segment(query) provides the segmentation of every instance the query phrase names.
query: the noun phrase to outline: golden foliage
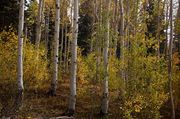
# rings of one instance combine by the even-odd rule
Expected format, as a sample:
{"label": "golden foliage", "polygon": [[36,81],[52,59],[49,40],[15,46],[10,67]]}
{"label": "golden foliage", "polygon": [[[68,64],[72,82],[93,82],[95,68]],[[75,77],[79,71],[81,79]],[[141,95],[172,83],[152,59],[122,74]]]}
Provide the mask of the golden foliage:
{"label": "golden foliage", "polygon": [[[7,81],[11,80],[16,81],[17,75],[17,56],[18,40],[17,36],[13,30],[13,29],[8,30],[10,31],[4,31],[0,33],[0,56],[0,78],[1,82],[3,79],[3,81],[7,80]],[[40,48],[39,52],[39,56],[37,59],[37,52],[34,45],[27,41],[24,41],[23,62],[24,62],[23,64],[24,78],[25,82],[28,82],[36,86],[38,85],[37,81],[42,80],[48,79],[47,60],[46,62],[45,55],[45,51],[43,47]]]}

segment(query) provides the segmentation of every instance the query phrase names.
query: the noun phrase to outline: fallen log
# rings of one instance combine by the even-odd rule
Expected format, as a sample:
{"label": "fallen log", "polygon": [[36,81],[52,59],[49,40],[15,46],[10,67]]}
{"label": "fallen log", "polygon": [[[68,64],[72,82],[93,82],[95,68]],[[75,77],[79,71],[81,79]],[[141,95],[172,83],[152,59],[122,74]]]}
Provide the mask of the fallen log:
{"label": "fallen log", "polygon": [[71,116],[72,117],[65,116],[62,116],[58,117],[53,117],[49,119],[75,119],[75,118]]}

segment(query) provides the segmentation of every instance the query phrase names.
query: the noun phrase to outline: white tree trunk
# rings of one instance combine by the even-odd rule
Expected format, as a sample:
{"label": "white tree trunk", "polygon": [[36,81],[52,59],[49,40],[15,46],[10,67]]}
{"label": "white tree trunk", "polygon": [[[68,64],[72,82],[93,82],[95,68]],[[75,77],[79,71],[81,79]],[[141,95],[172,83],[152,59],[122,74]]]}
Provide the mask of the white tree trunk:
{"label": "white tree trunk", "polygon": [[39,47],[41,36],[41,28],[42,20],[42,16],[43,8],[44,0],[39,0],[38,14],[37,19],[36,33],[36,37],[35,42],[37,50]]}
{"label": "white tree trunk", "polygon": [[[62,60],[63,54],[63,48],[64,44],[63,46],[64,42],[64,23],[62,21],[61,34],[61,39],[60,52],[60,66],[62,69],[61,68],[62,71],[65,70],[61,67],[63,63],[63,58]],[[62,15],[62,19],[64,16],[65,15]]]}
{"label": "white tree trunk", "polygon": [[50,8],[46,8],[48,9],[45,21],[45,39],[46,53],[46,60],[48,57],[48,51],[49,37],[49,20]]}
{"label": "white tree trunk", "polygon": [[[96,8],[97,1],[95,0],[93,0],[93,4],[92,2],[93,6],[93,19],[92,24],[93,22],[93,27],[94,29],[97,21],[96,17],[97,15],[96,16],[97,12],[97,6]],[[93,50],[94,46],[94,40],[95,39],[91,38],[90,49],[90,53],[92,53],[94,49]],[[94,33],[92,37],[96,37],[96,33]]]}
{"label": "white tree trunk", "polygon": [[[123,64],[123,68],[124,68],[124,49],[125,45],[124,36],[124,11],[123,0],[121,0],[119,1],[120,5],[120,31],[121,45],[120,43],[121,47],[120,45],[121,49],[121,57]],[[122,77],[124,81],[125,84],[125,74],[124,69],[122,71]]]}
{"label": "white tree trunk", "polygon": [[172,53],[173,39],[173,0],[170,0],[170,35],[169,48],[169,52],[168,57],[169,55],[168,70],[169,85],[170,98],[171,100],[171,113],[172,111],[171,118],[174,119],[175,119],[175,112],[174,101],[173,94],[172,79]]}
{"label": "white tree trunk", "polygon": [[114,43],[114,56],[117,57],[118,56],[117,51],[117,46],[118,38],[117,40],[118,34],[118,22],[117,24],[118,20],[118,0],[116,0],[114,1],[115,5],[114,12],[113,21],[115,34]]}
{"label": "white tree trunk", "polygon": [[71,53],[72,53],[71,60],[71,69],[70,84],[70,93],[69,108],[68,106],[69,110],[70,115],[73,115],[75,110],[76,98],[76,81],[77,65],[77,45],[78,29],[78,20],[79,14],[78,16],[79,10],[79,0],[74,0],[74,13],[73,18],[74,16],[73,21],[73,37]]}
{"label": "white tree trunk", "polygon": [[56,93],[57,86],[58,74],[58,62],[59,64],[58,60],[59,52],[58,53],[59,49],[59,33],[60,17],[60,0],[56,0],[55,7],[56,5],[56,9],[55,13],[56,11],[55,26],[55,30],[54,39],[55,43],[54,50],[54,62],[53,75],[53,79],[51,85],[51,89],[50,91],[51,95],[55,95]]}
{"label": "white tree trunk", "polygon": [[160,15],[159,17],[160,13],[160,0],[158,0],[158,6],[157,10],[158,14],[157,25],[157,35],[158,45],[157,54],[159,60],[160,57]]}
{"label": "white tree trunk", "polygon": [[68,52],[67,47],[67,24],[65,24],[65,35],[64,33],[65,37],[65,41],[63,42],[65,42],[65,46],[64,50],[65,48],[64,53],[64,57],[63,68],[66,73],[67,69],[66,71],[67,67],[66,68],[67,57],[67,50]]}
{"label": "white tree trunk", "polygon": [[71,48],[70,43],[71,45],[70,37],[68,37],[67,44],[67,53],[66,62],[67,60],[66,65],[66,72],[70,73],[69,72],[69,65],[70,51],[70,46]]}
{"label": "white tree trunk", "polygon": [[23,36],[24,20],[24,0],[21,0],[20,3],[19,15],[19,19],[18,34],[18,91],[21,92],[24,90],[23,81]]}
{"label": "white tree trunk", "polygon": [[105,24],[104,22],[105,27],[104,25],[106,31],[108,32],[104,33],[104,51],[103,55],[104,59],[103,57],[104,61],[104,76],[103,91],[103,98],[101,107],[101,111],[103,114],[107,114],[108,112],[109,95],[108,86],[108,60],[109,44],[109,29],[110,31],[109,27],[110,27],[109,21],[110,17],[109,19],[110,7],[110,0],[104,0],[105,4],[105,9],[103,10],[107,9],[107,14],[105,16],[105,20],[104,18]]}
{"label": "white tree trunk", "polygon": [[[68,41],[67,46],[67,57],[66,68],[66,72],[69,72],[69,61],[70,55],[71,49],[70,51],[71,46],[72,36],[68,36],[68,40],[67,43]],[[73,6],[74,0],[70,0],[70,22],[71,20],[70,31],[68,32],[72,33],[73,21],[73,12],[74,4]]]}
{"label": "white tree trunk", "polygon": [[[168,56],[168,25],[165,27],[166,33],[165,31],[166,39],[165,44],[165,48],[164,52],[165,56]],[[165,14],[166,12],[165,17],[165,23],[167,24],[169,24],[169,18],[168,20],[169,16],[169,13],[168,15],[169,10],[169,6],[170,5],[166,4],[168,0],[167,0],[163,3],[167,5],[164,6],[166,7]]]}
{"label": "white tree trunk", "polygon": [[97,30],[98,35],[96,36],[98,36],[96,40],[96,46],[97,52],[96,67],[96,79],[97,81],[100,77],[99,76],[99,67],[101,60],[101,46],[102,48],[101,41],[103,41],[99,39],[101,39],[100,36],[102,29],[102,0],[100,0],[99,3],[99,14],[95,17],[97,17],[98,27],[98,32]]}
{"label": "white tree trunk", "polygon": [[18,93],[17,93],[15,101],[13,106],[12,109],[13,112],[19,110],[19,109],[22,105],[23,97],[24,86],[23,85],[23,39],[24,35],[23,37],[24,21],[24,4],[25,4],[24,0],[20,0],[19,16],[18,34],[18,72],[17,76],[18,88]]}
{"label": "white tree trunk", "polygon": [[[180,0],[178,0],[178,4],[179,2],[176,15],[176,19],[175,17],[176,21],[175,24],[178,24],[174,27],[177,28],[178,28],[178,27],[180,20]],[[179,38],[180,40],[179,36],[180,38],[180,33],[178,32],[176,32],[175,35],[175,39],[179,39],[178,40],[176,44],[177,51],[180,53],[180,42]]]}

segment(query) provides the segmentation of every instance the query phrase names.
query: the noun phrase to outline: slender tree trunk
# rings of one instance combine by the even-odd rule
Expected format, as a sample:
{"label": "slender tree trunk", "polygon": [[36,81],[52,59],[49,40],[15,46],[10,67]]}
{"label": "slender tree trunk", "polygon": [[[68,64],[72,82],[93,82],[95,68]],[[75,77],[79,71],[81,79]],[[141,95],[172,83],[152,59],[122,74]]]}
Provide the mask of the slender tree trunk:
{"label": "slender tree trunk", "polygon": [[160,15],[159,17],[160,13],[160,0],[158,0],[158,6],[157,10],[158,14],[157,25],[158,29],[157,27],[157,34],[158,44],[157,55],[159,60],[160,56]]}
{"label": "slender tree trunk", "polygon": [[137,36],[137,29],[138,23],[137,25],[138,18],[138,14],[139,4],[139,0],[134,0],[134,3],[136,3],[134,7],[135,7],[134,10],[134,37],[136,46],[138,47]]}
{"label": "slender tree trunk", "polygon": [[103,114],[107,114],[108,112],[109,99],[107,98],[109,98],[108,83],[108,60],[109,44],[109,39],[110,25],[109,21],[110,21],[109,15],[110,11],[110,0],[104,0],[105,4],[106,5],[102,7],[104,7],[103,11],[104,13],[105,9],[107,9],[107,13],[104,18],[104,23],[105,27],[104,25],[106,31],[108,32],[104,33],[104,51],[103,55],[104,59],[104,76],[103,91],[103,96],[101,108],[101,113]]}
{"label": "slender tree trunk", "polygon": [[125,35],[126,33],[125,47],[128,51],[130,39],[130,8],[131,0],[128,0],[127,2],[126,15],[127,19],[126,22],[127,20],[126,25],[126,32]]}
{"label": "slender tree trunk", "polygon": [[[165,26],[166,30],[165,35],[166,35],[165,46],[164,52],[165,56],[169,56],[168,55],[168,31],[169,21],[168,17],[169,5],[167,3],[167,0],[166,1],[166,3],[163,4],[166,4],[166,14],[165,18],[166,24],[166,28]],[[166,57],[166,58],[167,58],[168,57]]]}
{"label": "slender tree trunk", "polygon": [[65,24],[65,42],[64,40],[65,44],[64,57],[63,68],[65,71],[66,73],[67,69],[66,71],[67,67],[66,69],[67,56],[67,50],[68,52],[67,47],[67,24]]}
{"label": "slender tree trunk", "polygon": [[23,36],[24,20],[24,0],[21,0],[20,3],[19,18],[18,34],[18,92],[23,92],[24,88],[23,83],[23,37],[25,36]]}
{"label": "slender tree trunk", "polygon": [[[126,38],[124,42],[125,46],[124,45],[124,50],[128,51],[126,52],[127,54],[128,56],[128,54],[130,51],[130,9],[131,5],[129,4],[131,4],[131,0],[129,0],[127,1],[126,16],[126,22],[127,20],[126,25],[126,31],[125,32],[127,33],[123,33],[127,35],[125,35],[126,37]],[[127,63],[126,62],[127,67],[124,67],[124,81],[125,79],[127,83],[128,82],[129,72],[129,68],[128,70],[129,64],[129,59],[127,56],[126,58],[125,60],[125,54],[124,55],[124,64],[126,59],[126,61]]]}
{"label": "slender tree trunk", "polygon": [[48,59],[48,51],[49,47],[48,49],[49,39],[49,18],[50,10],[51,9],[47,8],[48,9],[45,21],[45,38],[46,52],[46,56]]}
{"label": "slender tree trunk", "polygon": [[96,47],[97,51],[96,58],[97,56],[96,61],[96,81],[98,81],[99,77],[99,67],[101,59],[100,60],[101,52],[101,43],[100,45],[101,40],[99,39],[101,39],[100,35],[102,30],[101,31],[101,27],[102,21],[101,23],[102,19],[101,21],[102,17],[101,18],[102,14],[101,11],[102,13],[102,0],[100,0],[99,5],[99,14],[97,16],[98,23],[98,27],[97,34],[98,32],[97,36],[98,36],[96,40]]}
{"label": "slender tree trunk", "polygon": [[[97,19],[96,21],[96,15],[97,12],[96,8],[97,10],[96,5],[96,0],[93,0],[93,28],[95,28],[96,23]],[[94,44],[94,41],[93,40],[95,39],[91,38],[90,49],[91,54],[93,50],[94,45],[93,47]],[[96,33],[94,36],[95,38]]]}
{"label": "slender tree trunk", "polygon": [[24,38],[27,39],[28,39],[28,28],[27,24],[25,24],[24,33],[25,34]]}
{"label": "slender tree trunk", "polygon": [[180,54],[180,33],[178,29],[178,27],[180,24],[180,0],[178,0],[179,5],[178,6],[176,17],[175,24],[175,29],[177,29],[175,33],[175,39],[178,40],[175,45],[176,45],[176,49],[179,54]]}
{"label": "slender tree trunk", "polygon": [[117,54],[117,49],[118,35],[118,23],[117,25],[118,19],[118,0],[113,1],[115,2],[114,16],[114,20],[113,21],[115,33],[114,44],[115,44],[114,46],[114,50],[115,54],[114,52],[115,57],[119,56]]}
{"label": "slender tree trunk", "polygon": [[70,52],[70,43],[71,45],[70,37],[68,37],[67,44],[67,55],[66,59],[67,57],[66,62],[67,60],[66,65],[66,72],[69,72],[69,66]]}
{"label": "slender tree trunk", "polygon": [[78,29],[78,25],[79,9],[79,0],[74,0],[74,8],[73,23],[73,39],[72,44],[71,48],[72,46],[71,53],[72,51],[71,62],[71,72],[70,81],[71,79],[70,84],[70,95],[69,104],[68,111],[69,115],[73,115],[75,111],[76,97],[76,82],[77,66],[77,45]]}
{"label": "slender tree trunk", "polygon": [[39,0],[38,14],[37,19],[36,33],[36,39],[35,40],[36,48],[39,49],[39,47],[41,36],[41,28],[42,20],[42,16],[43,8],[44,0]]}
{"label": "slender tree trunk", "polygon": [[168,67],[168,71],[169,85],[170,96],[171,102],[171,113],[172,111],[171,115],[172,113],[171,118],[174,119],[175,119],[175,111],[174,102],[173,93],[172,78],[172,53],[173,39],[173,0],[170,0],[170,34],[169,49],[169,55],[167,56],[169,56],[168,60],[169,58]]}
{"label": "slender tree trunk", "polygon": [[[60,53],[60,64],[61,70],[65,70],[62,68],[63,61],[63,57],[62,59],[63,55],[63,51],[64,41],[64,23],[62,21],[61,34],[61,40]],[[62,15],[62,19],[64,16],[65,15]],[[63,14],[63,13],[62,12],[62,14]]]}
{"label": "slender tree trunk", "polygon": [[[121,45],[120,43],[121,47],[120,45],[121,49],[121,56],[120,56],[122,60],[123,65],[122,63],[123,67],[124,68],[124,49],[125,45],[124,36],[124,11],[123,0],[121,0],[119,1],[120,7],[120,31]],[[122,71],[122,77],[124,81],[125,84],[125,76],[124,69]]]}
{"label": "slender tree trunk", "polygon": [[[103,36],[104,30],[103,32],[104,28],[104,17],[103,19],[104,16],[102,15],[105,15],[104,10],[104,2],[105,4],[104,0],[100,0],[101,4],[100,2],[101,6],[100,11],[101,9],[100,18],[100,34],[101,38],[100,36],[101,40],[99,40],[100,44],[99,50],[100,52],[99,53],[100,55],[99,56],[103,56],[103,52],[104,46],[103,47],[104,43],[104,39]],[[101,59],[101,57],[98,58],[100,58],[100,62],[104,59]]]}
{"label": "slender tree trunk", "polygon": [[[66,68],[66,72],[69,72],[69,64],[70,54],[71,50],[70,52],[72,38],[72,35],[71,35],[68,36],[68,40],[67,43],[68,41],[67,46],[67,57]],[[70,0],[70,13],[71,11],[70,16],[70,21],[71,21],[69,25],[70,29],[69,32],[72,34],[73,30],[72,32],[73,28],[72,30],[73,24],[73,13],[74,5],[73,7],[74,0]]]}
{"label": "slender tree trunk", "polygon": [[[62,22],[61,29],[61,39],[60,52],[60,71],[64,71],[63,64],[63,54],[64,40],[64,10],[62,7],[62,20],[61,24]],[[62,0],[62,4],[64,4],[64,0]]]}
{"label": "slender tree trunk", "polygon": [[[28,32],[27,28],[27,24],[24,24],[24,34],[23,45],[23,49],[26,49],[27,36],[27,32]],[[26,54],[25,53],[27,52],[23,52],[23,62],[25,57]]]}
{"label": "slender tree trunk", "polygon": [[14,111],[19,109],[21,107],[23,98],[24,85],[23,84],[23,39],[24,35],[23,37],[24,21],[24,0],[21,0],[20,2],[19,17],[18,35],[18,72],[17,77],[18,75],[17,79],[18,85],[18,93],[16,97],[14,105],[12,110]]}
{"label": "slender tree trunk", "polygon": [[56,13],[55,26],[55,30],[54,39],[55,43],[54,50],[54,63],[53,74],[53,78],[51,84],[50,94],[53,96],[56,95],[57,84],[58,76],[58,66],[59,60],[58,62],[59,52],[58,54],[59,48],[59,33],[60,17],[60,0],[56,0],[56,6],[55,4],[56,8]]}

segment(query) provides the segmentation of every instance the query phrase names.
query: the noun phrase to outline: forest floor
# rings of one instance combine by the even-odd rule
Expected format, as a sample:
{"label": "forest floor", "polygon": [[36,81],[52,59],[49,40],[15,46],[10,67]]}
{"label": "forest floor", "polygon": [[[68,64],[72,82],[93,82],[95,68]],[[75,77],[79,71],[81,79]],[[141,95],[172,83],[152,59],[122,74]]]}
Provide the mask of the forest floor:
{"label": "forest floor", "polygon": [[[23,101],[21,109],[17,112],[10,113],[6,110],[10,110],[16,97],[14,91],[16,88],[14,85],[6,83],[0,84],[0,88],[2,89],[0,92],[1,97],[0,98],[0,104],[1,116],[4,115],[10,115],[16,119],[46,119],[54,117],[60,117],[67,110],[69,93],[70,93],[69,82],[69,78],[65,75],[62,80],[58,81],[58,84],[57,95],[53,97],[47,94],[49,87],[50,82],[44,82],[43,85],[38,87],[39,88],[34,89],[34,86],[30,86],[25,89]],[[100,85],[93,86],[84,81],[78,81],[77,92],[77,96],[76,111],[74,117],[77,119],[97,119],[101,118],[98,115],[100,111],[101,97],[102,92],[100,88]],[[119,119],[121,110],[120,108],[118,96],[117,91],[110,91],[110,96],[109,109],[110,109],[107,117],[105,118],[115,119]],[[1,108],[5,107],[5,109]]]}
{"label": "forest floor", "polygon": [[[50,82],[46,81],[40,86],[36,88],[30,86],[26,88],[25,92],[24,93],[24,97],[22,106],[20,110],[16,112],[10,113],[6,110],[10,110],[12,106],[15,99],[15,95],[14,91],[16,87],[12,84],[11,85],[7,83],[0,83],[0,90],[1,88],[0,95],[0,106],[1,114],[0,116],[5,115],[11,116],[15,118],[12,119],[47,119],[55,117],[60,117],[67,110],[69,93],[70,93],[69,84],[69,78],[66,76],[64,76],[63,79],[58,82],[58,84],[57,95],[53,97],[48,95],[47,94],[49,87]],[[100,109],[101,99],[101,95],[102,93],[100,83],[97,83],[95,87],[95,85],[89,85],[89,83],[81,81],[78,81],[77,92],[77,96],[76,111],[74,117],[77,119],[100,119],[102,118],[98,116]],[[110,90],[110,94],[109,111],[108,115],[105,119],[121,119],[122,115],[122,112],[120,103],[120,99],[118,98],[118,94],[117,90]]]}

